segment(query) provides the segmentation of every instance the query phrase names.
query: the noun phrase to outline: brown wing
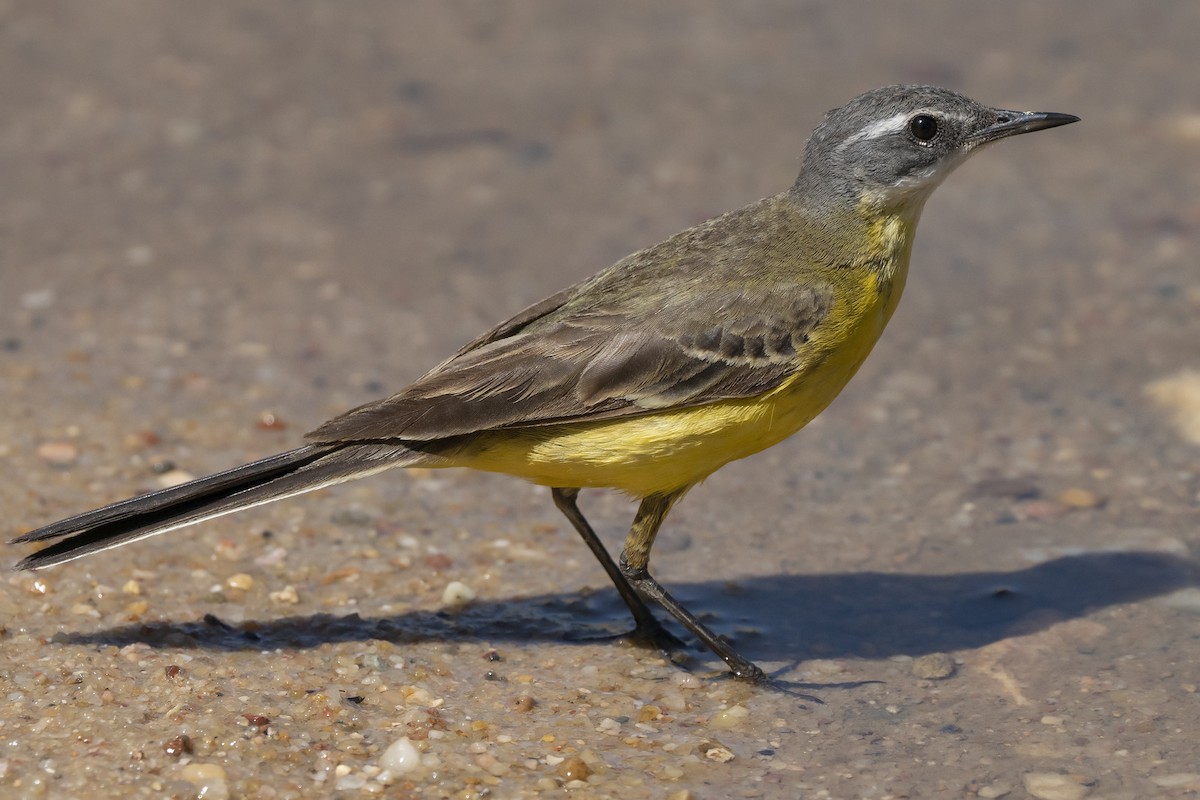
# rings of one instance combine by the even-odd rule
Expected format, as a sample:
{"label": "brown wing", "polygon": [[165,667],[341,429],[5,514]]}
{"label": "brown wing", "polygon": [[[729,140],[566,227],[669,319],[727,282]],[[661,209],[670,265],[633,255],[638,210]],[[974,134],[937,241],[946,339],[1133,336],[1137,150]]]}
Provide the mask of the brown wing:
{"label": "brown wing", "polygon": [[661,312],[664,319],[608,315],[563,320],[546,329],[519,332],[465,351],[395,396],[365,405],[326,423],[307,437],[313,443],[390,439],[415,440],[438,439],[495,428],[549,424],[637,414],[656,409],[699,405],[725,399],[753,396],[774,388],[802,362],[808,333],[822,319],[832,299],[829,293],[807,289],[794,299],[785,315],[764,317],[762,306],[746,296],[725,305],[730,313],[725,322],[693,320],[683,331],[668,332],[669,312]]}
{"label": "brown wing", "polygon": [[812,357],[807,337],[828,313],[834,298],[830,287],[796,276],[763,276],[756,266],[761,258],[780,258],[772,249],[787,241],[758,216],[754,226],[739,224],[738,217],[754,210],[754,206],[718,219],[634,255],[585,282],[534,305],[480,337],[396,396],[362,406],[327,422],[307,437],[313,443],[395,439],[414,441],[439,439],[499,428],[566,423],[641,414],[658,409],[698,405],[769,392]]}

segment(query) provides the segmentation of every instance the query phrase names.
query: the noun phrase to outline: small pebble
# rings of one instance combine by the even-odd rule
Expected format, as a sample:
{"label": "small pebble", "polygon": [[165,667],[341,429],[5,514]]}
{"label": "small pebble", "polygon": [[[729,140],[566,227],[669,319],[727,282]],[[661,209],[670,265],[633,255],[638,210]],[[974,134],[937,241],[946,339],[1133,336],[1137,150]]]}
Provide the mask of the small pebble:
{"label": "small pebble", "polygon": [[421,755],[410,739],[406,737],[402,737],[389,745],[379,758],[379,767],[395,776],[411,772],[417,769],[421,763]]}
{"label": "small pebble", "polygon": [[646,723],[656,721],[660,719],[662,715],[662,709],[654,705],[646,705],[638,710],[636,720],[640,723]]}
{"label": "small pebble", "polygon": [[672,764],[668,763],[663,765],[659,772],[659,776],[665,781],[677,781],[684,776],[684,771],[680,769],[678,764]]}
{"label": "small pebble", "polygon": [[502,762],[494,756],[489,753],[483,753],[475,756],[475,764],[492,776],[497,777],[502,777],[508,774],[511,770],[510,766]]}
{"label": "small pebble", "polygon": [[661,708],[671,712],[682,712],[687,710],[687,701],[681,693],[675,692],[671,692],[658,697],[658,703]]}
{"label": "small pebble", "polygon": [[193,745],[191,739],[185,734],[179,734],[164,742],[163,749],[168,756],[179,757],[185,754],[189,754],[193,752]]}
{"label": "small pebble", "polygon": [[574,780],[583,781],[592,774],[592,770],[584,760],[578,756],[572,756],[565,759],[557,766],[556,771],[557,775],[565,781],[570,781]]}
{"label": "small pebble", "polygon": [[913,660],[911,667],[911,672],[915,677],[926,680],[938,680],[951,677],[954,673],[956,668],[953,658],[945,653],[938,652],[925,655]]}
{"label": "small pebble", "polygon": [[245,591],[249,591],[253,589],[255,585],[255,580],[251,575],[244,573],[237,573],[230,576],[226,579],[225,583],[228,588]]}
{"label": "small pebble", "polygon": [[1012,785],[1002,782],[996,782],[980,788],[977,792],[977,796],[986,800],[998,800],[1012,792]]}
{"label": "small pebble", "polygon": [[281,563],[286,559],[288,552],[284,547],[275,547],[263,555],[254,558],[254,563],[259,567],[273,566]]}
{"label": "small pebble", "polygon": [[1055,773],[1027,773],[1022,777],[1026,790],[1031,795],[1039,800],[1081,800],[1090,792],[1087,782],[1078,776]]}
{"label": "small pebble", "polygon": [[286,428],[287,424],[277,415],[270,411],[264,411],[259,416],[255,426],[262,430],[281,430]]}
{"label": "small pebble", "polygon": [[264,729],[270,726],[270,719],[266,716],[255,714],[242,714],[242,717],[246,719],[249,725],[257,728]]}
{"label": "small pebble", "polygon": [[196,797],[205,800],[227,800],[230,796],[226,780],[226,774],[223,768],[216,764],[192,763],[180,768],[179,777],[196,787]]}
{"label": "small pebble", "polygon": [[361,774],[348,774],[338,778],[335,784],[335,789],[341,791],[346,791],[362,789],[367,784],[367,778]]}
{"label": "small pebble", "polygon": [[425,688],[418,686],[405,687],[402,693],[406,704],[409,705],[427,707],[437,707],[443,704],[442,698],[437,698]]}
{"label": "small pebble", "polygon": [[1081,488],[1076,487],[1069,488],[1060,493],[1057,499],[1059,503],[1069,508],[1076,509],[1088,509],[1095,508],[1103,504],[1103,499],[1091,491]]}
{"label": "small pebble", "polygon": [[37,455],[53,467],[64,468],[73,465],[78,459],[80,455],[80,448],[72,442],[66,441],[45,442],[37,448]]}
{"label": "small pebble", "polygon": [[337,569],[330,572],[321,577],[320,583],[323,587],[344,581],[352,581],[356,580],[361,576],[362,572],[361,568],[353,566],[348,566]]}
{"label": "small pebble", "polygon": [[86,603],[74,603],[71,608],[71,612],[77,615],[84,616],[88,616],[96,618],[100,617],[100,612],[94,607]]}
{"label": "small pebble", "polygon": [[426,565],[436,572],[443,572],[453,565],[453,560],[447,555],[443,553],[434,553],[425,557],[424,561]]}
{"label": "small pebble", "polygon": [[462,607],[468,604],[475,599],[477,595],[473,589],[464,583],[459,581],[451,581],[445,588],[442,597],[442,603],[447,606],[454,607]]}
{"label": "small pebble", "polygon": [[161,444],[161,436],[156,432],[152,430],[142,430],[128,434],[125,438],[125,442],[126,446],[136,449],[141,449],[154,446]]}
{"label": "small pebble", "polygon": [[706,745],[704,749],[704,754],[707,759],[720,763],[726,763],[733,760],[735,756],[731,750],[722,745]]}
{"label": "small pebble", "polygon": [[122,587],[122,592],[126,594],[135,595],[141,595],[142,590],[139,582],[133,579],[129,579]]}
{"label": "small pebble", "polygon": [[271,601],[280,604],[288,604],[292,605],[300,603],[300,599],[296,590],[293,586],[289,585],[282,590],[270,592],[268,596]]}
{"label": "small pebble", "polygon": [[513,710],[519,713],[528,713],[535,707],[536,703],[533,697],[526,695],[522,695],[517,697],[513,704]]}
{"label": "small pebble", "polygon": [[711,717],[709,723],[710,727],[718,729],[729,729],[740,726],[749,716],[749,711],[746,707],[739,704],[720,710]]}
{"label": "small pebble", "polygon": [[596,731],[610,735],[616,735],[620,733],[621,727],[620,723],[613,719],[605,716],[596,727]]}

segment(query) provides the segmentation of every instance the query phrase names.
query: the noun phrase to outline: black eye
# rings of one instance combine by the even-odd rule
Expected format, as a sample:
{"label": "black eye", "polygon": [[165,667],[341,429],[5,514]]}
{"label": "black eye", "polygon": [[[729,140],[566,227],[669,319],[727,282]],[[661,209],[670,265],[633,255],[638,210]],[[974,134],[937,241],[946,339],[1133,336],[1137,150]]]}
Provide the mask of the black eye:
{"label": "black eye", "polygon": [[909,128],[910,132],[915,138],[921,142],[929,142],[935,138],[938,132],[938,122],[934,117],[922,114],[911,119],[909,123]]}

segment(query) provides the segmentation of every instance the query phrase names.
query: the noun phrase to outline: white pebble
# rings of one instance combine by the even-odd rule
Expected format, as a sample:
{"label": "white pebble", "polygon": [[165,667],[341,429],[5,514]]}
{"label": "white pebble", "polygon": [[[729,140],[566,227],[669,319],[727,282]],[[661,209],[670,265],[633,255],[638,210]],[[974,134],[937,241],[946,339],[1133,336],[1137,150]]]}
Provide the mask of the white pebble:
{"label": "white pebble", "polygon": [[226,774],[223,768],[216,764],[192,763],[183,767],[178,774],[180,778],[196,787],[196,797],[205,800],[227,800],[230,796],[226,780]]}
{"label": "white pebble", "polygon": [[410,739],[406,737],[402,737],[391,744],[380,757],[379,766],[384,770],[394,775],[404,774],[413,771],[419,767],[421,762],[421,755]]}
{"label": "white pebble", "polygon": [[361,774],[349,774],[339,778],[335,784],[335,789],[340,791],[355,790],[363,788],[367,782],[366,777]]}
{"label": "white pebble", "polygon": [[447,606],[458,607],[464,606],[474,600],[477,596],[474,590],[464,583],[459,581],[452,581],[445,588],[442,597],[442,603]]}
{"label": "white pebble", "polygon": [[254,577],[246,573],[237,573],[226,578],[225,584],[228,588],[245,591],[249,591],[253,589],[255,585]]}
{"label": "white pebble", "polygon": [[268,596],[271,601],[280,604],[298,604],[300,599],[294,586],[288,585],[282,590],[270,592]]}
{"label": "white pebble", "polygon": [[1025,788],[1028,793],[1039,800],[1081,800],[1089,793],[1089,787],[1082,782],[1075,776],[1056,773],[1026,773],[1023,777]]}
{"label": "white pebble", "polygon": [[610,735],[616,735],[620,733],[621,725],[614,719],[606,717],[596,726],[596,731]]}
{"label": "white pebble", "polygon": [[710,727],[721,729],[730,729],[739,726],[749,715],[749,710],[744,706],[737,704],[729,707],[715,713],[711,718],[709,723]]}

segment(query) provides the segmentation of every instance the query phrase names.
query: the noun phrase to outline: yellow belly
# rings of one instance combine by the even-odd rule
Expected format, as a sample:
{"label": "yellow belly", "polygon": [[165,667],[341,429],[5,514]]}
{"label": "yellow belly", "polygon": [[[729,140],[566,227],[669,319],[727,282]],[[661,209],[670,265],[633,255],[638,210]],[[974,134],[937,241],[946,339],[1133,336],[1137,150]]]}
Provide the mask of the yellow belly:
{"label": "yellow belly", "polygon": [[695,484],[725,464],[768,448],[798,431],[829,405],[858,369],[878,339],[895,306],[904,279],[900,274],[881,287],[878,272],[865,270],[842,285],[841,298],[824,322],[811,334],[805,351],[798,354],[796,372],[776,389],[759,396],[671,410],[654,411],[628,418],[492,431],[479,434],[444,464],[514,475],[548,487],[615,488],[639,497],[678,490]]}

